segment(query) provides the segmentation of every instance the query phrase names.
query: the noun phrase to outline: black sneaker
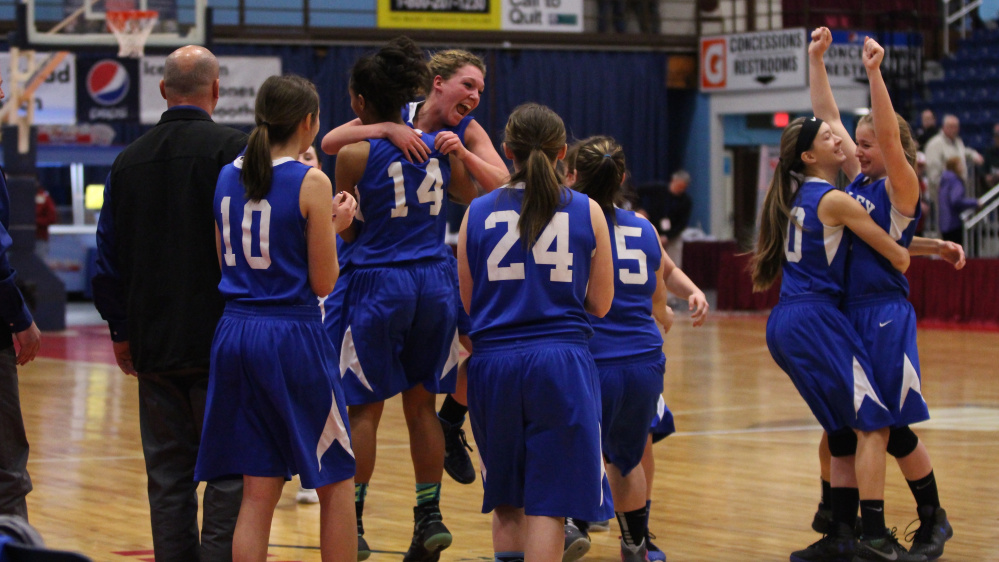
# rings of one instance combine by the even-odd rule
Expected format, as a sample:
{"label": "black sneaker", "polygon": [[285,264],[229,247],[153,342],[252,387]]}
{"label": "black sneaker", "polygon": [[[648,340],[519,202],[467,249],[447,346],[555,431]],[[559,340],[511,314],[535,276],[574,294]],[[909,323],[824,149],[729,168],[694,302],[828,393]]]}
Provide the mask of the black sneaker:
{"label": "black sneaker", "polygon": [[363,502],[355,502],[355,507],[357,527],[358,543],[357,560],[360,562],[368,559],[371,555],[371,551],[366,541],[363,537],[364,533],[362,518],[361,514],[363,510]]}
{"label": "black sneaker", "polygon": [[846,524],[831,522],[833,533],[827,534],[821,539],[805,549],[793,552],[790,556],[790,562],[852,562],[854,553],[855,541],[852,531]]}
{"label": "black sneaker", "polygon": [[443,524],[439,504],[434,503],[414,507],[414,532],[410,548],[405,554],[403,562],[437,562],[440,557],[440,552],[451,545],[453,538],[447,527]]}
{"label": "black sneaker", "polygon": [[471,484],[476,480],[475,470],[468,452],[473,450],[467,442],[464,431],[461,427],[463,423],[451,424],[438,416],[444,434],[445,444],[445,451],[444,468],[448,475],[460,484]]}
{"label": "black sneaker", "polygon": [[900,545],[895,535],[895,529],[892,529],[886,536],[875,539],[869,539],[861,538],[856,547],[853,562],[877,561],[910,562],[926,562],[927,558],[921,554],[913,554]]}
{"label": "black sneaker", "polygon": [[832,509],[826,507],[825,504],[820,502],[812,521],[811,528],[816,532],[822,534],[828,534],[833,522],[833,514]]}
{"label": "black sneaker", "polygon": [[945,542],[953,536],[953,530],[948,520],[944,509],[927,506],[917,508],[920,526],[914,533],[914,537],[911,539],[912,545],[908,552],[925,555],[928,560],[935,560],[943,554]]}
{"label": "black sneaker", "polygon": [[590,539],[585,525],[578,525],[576,520],[570,517],[566,517],[564,527],[564,546],[562,562],[573,562],[579,559],[589,551],[591,544]]}

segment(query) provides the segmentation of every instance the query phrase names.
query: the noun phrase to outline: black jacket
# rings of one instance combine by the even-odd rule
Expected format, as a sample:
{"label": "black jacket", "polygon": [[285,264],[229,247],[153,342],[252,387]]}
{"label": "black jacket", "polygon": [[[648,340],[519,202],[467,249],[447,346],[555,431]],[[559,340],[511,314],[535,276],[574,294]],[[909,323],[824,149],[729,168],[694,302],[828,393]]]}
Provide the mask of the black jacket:
{"label": "black jacket", "polygon": [[113,341],[129,341],[134,366],[139,373],[165,373],[208,368],[212,338],[225,303],[218,290],[220,271],[216,252],[213,199],[220,168],[234,160],[246,144],[246,136],[240,131],[214,123],[205,111],[189,106],[166,111],[157,125],[126,148],[115,160],[105,190],[105,199],[98,226],[98,272],[93,281],[95,305],[110,325]]}

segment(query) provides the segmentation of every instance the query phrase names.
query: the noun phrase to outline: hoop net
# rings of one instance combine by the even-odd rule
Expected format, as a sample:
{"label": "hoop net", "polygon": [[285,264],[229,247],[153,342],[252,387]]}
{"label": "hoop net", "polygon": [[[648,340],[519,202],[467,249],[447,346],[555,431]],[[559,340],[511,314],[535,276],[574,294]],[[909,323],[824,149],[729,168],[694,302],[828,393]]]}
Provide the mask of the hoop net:
{"label": "hoop net", "polygon": [[120,46],[118,56],[138,58],[144,56],[144,46],[158,20],[159,13],[154,10],[124,10],[112,11],[108,10],[106,14],[106,23],[108,28],[114,35]]}

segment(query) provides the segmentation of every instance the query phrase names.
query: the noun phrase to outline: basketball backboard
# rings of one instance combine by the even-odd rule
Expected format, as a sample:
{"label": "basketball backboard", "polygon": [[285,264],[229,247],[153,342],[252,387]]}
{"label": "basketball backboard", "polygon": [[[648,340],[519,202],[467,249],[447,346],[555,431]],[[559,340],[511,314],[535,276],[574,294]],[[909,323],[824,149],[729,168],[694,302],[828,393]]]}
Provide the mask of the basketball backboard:
{"label": "basketball backboard", "polygon": [[159,13],[158,22],[145,43],[147,48],[174,48],[189,44],[204,44],[205,38],[207,0],[17,0],[24,5],[22,30],[29,48],[71,49],[118,46],[115,37],[107,27],[105,17],[106,11],[141,10],[154,10]]}

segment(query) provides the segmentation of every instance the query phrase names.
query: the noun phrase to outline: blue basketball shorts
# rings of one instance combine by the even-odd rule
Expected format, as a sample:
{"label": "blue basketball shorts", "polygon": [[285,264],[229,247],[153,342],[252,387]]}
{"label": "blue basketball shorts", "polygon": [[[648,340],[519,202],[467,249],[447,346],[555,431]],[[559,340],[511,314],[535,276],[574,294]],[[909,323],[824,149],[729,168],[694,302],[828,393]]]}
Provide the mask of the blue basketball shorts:
{"label": "blue basketball shorts", "polygon": [[287,307],[243,305],[229,302],[218,325],[213,342],[206,411],[194,479],[204,481],[237,474],[290,479],[293,474],[299,474],[304,487],[315,488],[352,478],[355,468],[345,403],[337,374],[337,358],[322,326],[318,306]]}
{"label": "blue basketball shorts", "polygon": [[340,339],[340,370],[347,403],[351,405],[383,401],[420,384],[431,393],[450,393],[455,391],[455,377],[444,378],[457,364],[458,359],[455,346],[456,332],[452,270],[445,259],[395,267],[378,267],[356,268],[351,273],[344,299]]}
{"label": "blue basketball shorts", "polygon": [[670,435],[676,432],[673,414],[666,404],[662,394],[658,399],[656,416],[652,423],[652,427],[650,431],[654,443],[661,441]]}
{"label": "blue basketball shorts", "polygon": [[495,344],[479,341],[468,363],[468,403],[473,434],[479,450],[484,491],[482,509],[484,513],[503,505],[524,509],[526,515],[560,517],[568,516],[591,521],[613,518],[613,503],[602,485],[604,470],[600,444],[600,386],[596,368],[584,337],[537,338],[529,342]]}
{"label": "blue basketball shorts", "polygon": [[774,360],[788,375],[822,427],[828,432],[849,428],[871,431],[891,426],[894,420],[871,376],[872,368],[867,352],[855,330],[830,297],[815,295],[802,295],[790,298],[784,297],[772,311],[767,323],[767,343]]}
{"label": "blue basketball shorts", "polygon": [[648,436],[657,412],[657,404],[661,396],[665,366],[665,355],[659,350],[623,360],[597,362],[602,403],[602,423],[601,427],[602,449],[605,458],[625,476],[641,462]]}
{"label": "blue basketball shorts", "polygon": [[893,425],[899,427],[920,422],[929,419],[929,411],[921,391],[921,376],[917,344],[916,319],[913,307],[905,298],[895,295],[848,302],[844,312],[859,335],[872,361],[873,379],[885,400],[885,404],[895,418]]}
{"label": "blue basketball shorts", "polygon": [[342,341],[344,304],[352,268],[345,271],[341,270],[333,291],[321,304],[322,317],[323,325],[338,357],[340,356],[340,346]]}

